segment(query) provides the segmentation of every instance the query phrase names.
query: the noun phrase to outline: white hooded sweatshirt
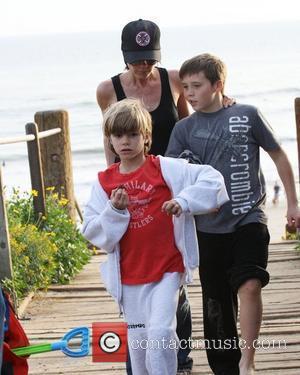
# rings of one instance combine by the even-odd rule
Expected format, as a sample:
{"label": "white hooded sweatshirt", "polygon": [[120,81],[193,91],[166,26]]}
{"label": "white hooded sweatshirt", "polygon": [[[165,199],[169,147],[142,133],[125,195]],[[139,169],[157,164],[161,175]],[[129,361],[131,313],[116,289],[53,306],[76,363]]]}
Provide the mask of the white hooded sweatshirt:
{"label": "white hooded sweatshirt", "polygon": [[[196,230],[193,216],[207,213],[219,207],[229,200],[222,175],[213,168],[207,165],[200,165],[190,164],[185,160],[158,156],[160,161],[162,175],[171,192],[172,196],[180,205],[183,211],[180,217],[173,216],[175,243],[182,256],[185,269],[182,280],[183,285],[193,282],[192,272],[199,264],[199,255]],[[120,251],[119,242],[126,231],[130,220],[129,210],[118,210],[113,207],[106,193],[97,180],[93,186],[90,199],[85,208],[82,233],[92,244],[106,251],[108,255],[107,261],[100,266],[102,279],[108,291],[116,301],[122,310],[122,290],[120,268]]]}

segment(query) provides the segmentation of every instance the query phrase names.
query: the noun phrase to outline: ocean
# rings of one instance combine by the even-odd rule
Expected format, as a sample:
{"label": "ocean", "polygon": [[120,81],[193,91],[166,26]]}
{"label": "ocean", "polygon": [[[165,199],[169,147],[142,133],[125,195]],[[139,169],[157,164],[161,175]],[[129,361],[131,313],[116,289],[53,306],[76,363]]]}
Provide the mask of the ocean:
{"label": "ocean", "polygon": [[[105,168],[105,162],[102,141],[101,122],[102,117],[96,102],[95,94],[98,83],[122,71],[124,67],[120,46],[121,25],[119,31],[11,37],[0,37],[0,97],[0,138],[25,135],[25,124],[33,121],[34,115],[37,111],[64,109],[69,112],[75,193],[79,203],[83,204],[88,199],[91,183],[95,180],[97,171]],[[183,61],[199,53],[208,52],[218,55],[227,64],[228,72],[225,93],[239,102],[257,105],[277,134],[289,156],[298,182],[298,162],[294,106],[294,99],[300,96],[300,22],[284,23],[244,24],[209,26],[165,28],[161,25],[162,66],[171,69],[178,69]],[[3,166],[4,183],[9,193],[13,187],[18,187],[22,190],[30,190],[30,181],[26,143],[0,145],[0,162]],[[272,194],[273,184],[279,180],[276,169],[268,155],[262,150],[262,166],[267,182],[268,194]]]}

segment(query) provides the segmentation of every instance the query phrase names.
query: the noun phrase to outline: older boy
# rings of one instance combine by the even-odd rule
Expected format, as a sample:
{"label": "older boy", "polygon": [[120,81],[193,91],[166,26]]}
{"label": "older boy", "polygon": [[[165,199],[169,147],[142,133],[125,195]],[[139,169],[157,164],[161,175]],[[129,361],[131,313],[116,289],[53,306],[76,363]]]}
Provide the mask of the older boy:
{"label": "older boy", "polygon": [[[240,375],[252,374],[254,366],[254,344],[259,334],[262,316],[261,290],[269,281],[269,275],[266,269],[267,265],[269,237],[267,226],[267,219],[263,209],[266,195],[264,179],[260,168],[259,147],[267,151],[275,163],[286,192],[288,206],[287,219],[289,225],[299,226],[300,218],[292,169],[285,153],[280,146],[267,122],[256,108],[252,106],[239,104],[226,109],[222,105],[222,92],[225,84],[226,70],[224,63],[216,57],[209,54],[202,54],[184,62],[179,72],[184,91],[184,95],[195,111],[192,115],[178,122],[172,133],[166,155],[176,157],[187,150],[193,154],[204,164],[210,164],[223,174],[230,199],[220,210],[217,215],[207,214],[201,221],[196,218],[196,222],[201,260],[199,269],[203,293],[204,334],[210,344],[207,353],[209,364],[215,374]],[[238,343],[236,321],[238,308],[237,295],[240,301],[240,323],[242,344],[242,356]]]}

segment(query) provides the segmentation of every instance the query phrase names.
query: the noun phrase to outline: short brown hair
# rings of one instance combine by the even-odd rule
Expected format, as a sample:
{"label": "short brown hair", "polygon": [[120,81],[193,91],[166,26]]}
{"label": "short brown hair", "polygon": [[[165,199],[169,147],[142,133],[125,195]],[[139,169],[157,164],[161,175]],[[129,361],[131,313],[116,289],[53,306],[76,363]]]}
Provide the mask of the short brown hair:
{"label": "short brown hair", "polygon": [[[142,134],[148,140],[145,144],[145,154],[149,153],[152,141],[152,120],[151,116],[140,100],[132,98],[127,98],[111,105],[105,112],[103,118],[103,129],[104,135],[108,138],[112,135],[121,135],[132,132],[137,132]],[[115,153],[115,152],[110,143],[111,150]]]}
{"label": "short brown hair", "polygon": [[203,72],[208,80],[213,84],[218,81],[221,80],[224,86],[225,84],[226,76],[227,72],[225,64],[217,57],[211,54],[205,53],[206,54],[201,54],[194,57],[185,61],[182,65],[179,71],[179,76],[181,80],[187,75],[191,75],[196,74]]}

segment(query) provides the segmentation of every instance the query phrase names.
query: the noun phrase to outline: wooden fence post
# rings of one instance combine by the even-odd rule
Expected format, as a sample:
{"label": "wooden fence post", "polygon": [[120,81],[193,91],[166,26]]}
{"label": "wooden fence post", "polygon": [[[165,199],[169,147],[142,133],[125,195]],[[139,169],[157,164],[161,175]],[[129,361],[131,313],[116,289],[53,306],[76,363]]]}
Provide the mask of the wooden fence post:
{"label": "wooden fence post", "polygon": [[40,131],[44,131],[59,127],[62,131],[54,137],[50,137],[47,141],[41,140],[40,144],[45,188],[53,186],[60,196],[63,195],[68,201],[69,214],[74,223],[76,219],[76,209],[73,182],[72,162],[71,149],[69,126],[68,113],[62,109],[57,111],[49,111],[37,112],[34,117]]}
{"label": "wooden fence post", "polygon": [[45,196],[43,176],[41,162],[41,158],[39,141],[38,136],[38,129],[36,123],[27,123],[25,129],[26,127],[26,134],[33,134],[35,137],[35,139],[27,142],[28,156],[30,168],[31,181],[32,189],[38,192],[37,196],[33,195],[33,201],[35,216],[37,220],[42,216],[44,216],[46,211],[45,206]]}
{"label": "wooden fence post", "polygon": [[295,98],[295,110],[296,124],[297,136],[298,154],[298,180],[300,184],[300,98]]}
{"label": "wooden fence post", "polygon": [[5,202],[5,197],[3,189],[2,176],[2,169],[0,165],[0,282],[5,278],[12,279],[13,272],[12,267],[11,255],[10,250],[10,244],[8,226],[6,211]]}

